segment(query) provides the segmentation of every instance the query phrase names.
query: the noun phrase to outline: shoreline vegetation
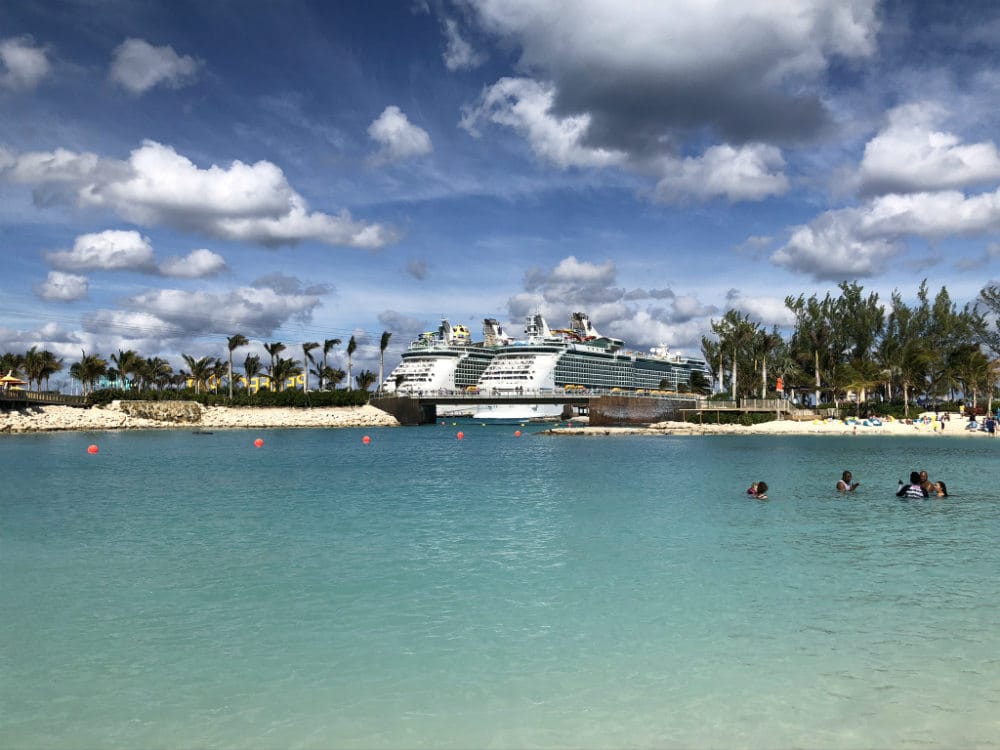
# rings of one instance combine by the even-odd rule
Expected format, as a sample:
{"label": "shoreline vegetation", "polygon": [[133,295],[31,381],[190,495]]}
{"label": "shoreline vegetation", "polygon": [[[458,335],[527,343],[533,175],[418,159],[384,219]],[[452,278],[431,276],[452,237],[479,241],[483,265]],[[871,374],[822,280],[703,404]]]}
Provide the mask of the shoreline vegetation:
{"label": "shoreline vegetation", "polygon": [[[295,408],[291,407],[245,407],[205,406],[192,402],[141,402],[113,401],[106,405],[84,408],[48,405],[0,411],[0,434],[13,434],[68,431],[101,431],[167,429],[185,429],[189,430],[368,427],[399,427],[396,418],[373,406]],[[950,437],[989,437],[985,432],[965,429],[966,419],[957,412],[949,413],[950,421],[938,421],[932,411],[911,420],[885,420],[876,425],[863,420],[817,419],[810,421],[781,420],[748,425],[667,421],[644,426],[591,427],[583,420],[575,419],[540,431],[544,435],[620,436],[627,435],[868,435]]]}

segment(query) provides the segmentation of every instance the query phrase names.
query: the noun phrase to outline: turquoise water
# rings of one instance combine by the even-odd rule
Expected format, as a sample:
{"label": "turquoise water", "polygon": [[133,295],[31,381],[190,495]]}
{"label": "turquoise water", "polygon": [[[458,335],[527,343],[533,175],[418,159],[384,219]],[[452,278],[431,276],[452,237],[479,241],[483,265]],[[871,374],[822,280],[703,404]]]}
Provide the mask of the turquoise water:
{"label": "turquoise water", "polygon": [[[860,437],[548,437],[468,424],[403,429],[113,433],[6,436],[0,442],[0,746],[9,748],[660,747],[952,748],[1000,746],[1000,496],[996,480],[1000,440]],[[893,497],[897,479],[920,467],[947,481],[955,496],[944,501],[900,502]],[[833,486],[845,467],[863,484],[856,497],[837,496]],[[752,478],[769,482],[769,501],[751,501],[742,493]]]}

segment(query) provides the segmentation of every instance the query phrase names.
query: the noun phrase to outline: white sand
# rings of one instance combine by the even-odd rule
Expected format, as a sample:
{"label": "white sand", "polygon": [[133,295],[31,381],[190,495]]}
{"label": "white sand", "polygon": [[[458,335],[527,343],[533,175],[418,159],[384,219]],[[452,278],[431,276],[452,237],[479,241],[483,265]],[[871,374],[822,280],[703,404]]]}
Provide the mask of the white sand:
{"label": "white sand", "polygon": [[162,429],[179,429],[196,430],[233,428],[237,429],[254,428],[399,426],[398,420],[373,406],[351,407],[295,408],[247,408],[213,407],[203,408],[200,421],[194,422],[163,421],[130,416],[122,412],[115,402],[105,407],[80,408],[65,406],[48,406],[30,407],[24,410],[0,411],[0,433],[14,433],[77,430]]}
{"label": "white sand", "polygon": [[[958,413],[950,414],[950,421],[941,422],[935,421],[933,411],[915,416],[913,424],[907,424],[902,421],[883,421],[881,426],[848,423],[838,420],[793,421],[789,420],[775,421],[750,426],[713,424],[707,421],[703,424],[667,421],[655,424],[648,427],[601,427],[579,426],[562,427],[551,430],[551,434],[596,435],[615,435],[632,434],[655,435],[774,435],[778,434],[797,435],[877,435],[970,438],[989,437],[985,432],[965,430],[966,420]],[[916,421],[925,416],[931,421],[927,423]]]}

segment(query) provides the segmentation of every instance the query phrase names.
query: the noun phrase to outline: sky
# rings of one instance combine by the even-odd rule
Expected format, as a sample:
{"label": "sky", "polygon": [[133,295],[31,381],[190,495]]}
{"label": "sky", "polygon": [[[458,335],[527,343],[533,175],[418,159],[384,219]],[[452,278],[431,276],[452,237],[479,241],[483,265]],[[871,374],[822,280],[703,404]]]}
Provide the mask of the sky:
{"label": "sky", "polygon": [[[251,340],[236,360],[278,340],[300,355],[302,342],[356,336],[353,372],[377,368],[381,333],[393,334],[384,361],[388,372],[410,340],[446,318],[480,332],[483,317],[498,318],[512,336],[522,335],[525,315],[541,311],[553,327],[565,326],[572,311],[588,312],[596,328],[640,351],[661,344],[695,355],[712,322],[734,307],[767,327],[792,323],[785,296],[837,293],[838,282],[856,281],[888,302],[893,289],[911,301],[924,278],[933,293],[944,285],[960,307],[1000,277],[1000,6],[991,2],[836,0],[431,0],[312,2],[289,0],[21,0],[0,4],[0,351],[51,350],[71,364],[84,351],[106,356],[127,348],[183,366],[181,355],[226,357],[226,337],[240,332]],[[330,364],[346,366],[343,344]]]}

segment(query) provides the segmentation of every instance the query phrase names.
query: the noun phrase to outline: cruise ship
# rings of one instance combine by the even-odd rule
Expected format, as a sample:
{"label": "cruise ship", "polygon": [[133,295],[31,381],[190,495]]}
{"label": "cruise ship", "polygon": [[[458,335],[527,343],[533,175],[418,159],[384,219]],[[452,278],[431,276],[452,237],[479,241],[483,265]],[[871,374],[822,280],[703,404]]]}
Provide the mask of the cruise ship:
{"label": "cruise ship", "polygon": [[[456,391],[466,391],[477,386],[479,379],[496,353],[512,340],[503,333],[502,325],[496,319],[486,318],[483,324],[483,341],[473,342],[468,328],[461,324],[452,325],[445,318],[437,330],[422,333],[410,343],[399,365],[390,372],[383,384],[382,390],[386,393],[410,396],[424,396],[438,394],[450,394]],[[439,407],[438,414],[458,415],[471,413],[468,407]]]}
{"label": "cruise ship", "polygon": [[[550,329],[540,313],[528,316],[525,328],[525,339],[511,342],[494,354],[479,380],[480,392],[493,395],[557,392],[573,389],[612,392],[664,391],[676,392],[689,382],[692,372],[700,371],[710,378],[709,366],[701,359],[670,352],[666,345],[655,347],[648,353],[627,351],[622,340],[601,335],[594,328],[586,313],[572,313],[569,329]],[[559,417],[561,410],[559,405],[500,405],[484,405],[473,414],[476,419],[511,420]]]}

